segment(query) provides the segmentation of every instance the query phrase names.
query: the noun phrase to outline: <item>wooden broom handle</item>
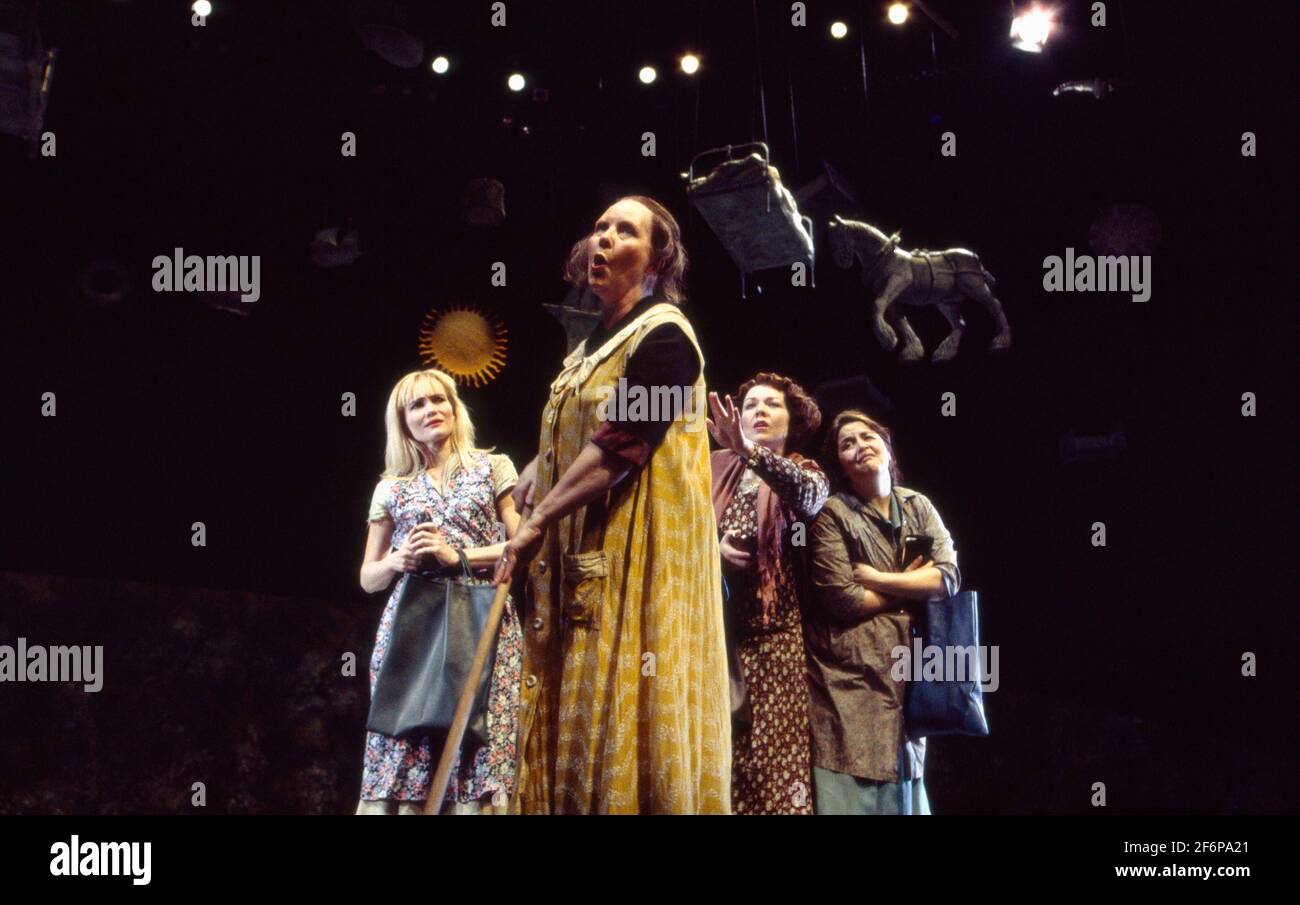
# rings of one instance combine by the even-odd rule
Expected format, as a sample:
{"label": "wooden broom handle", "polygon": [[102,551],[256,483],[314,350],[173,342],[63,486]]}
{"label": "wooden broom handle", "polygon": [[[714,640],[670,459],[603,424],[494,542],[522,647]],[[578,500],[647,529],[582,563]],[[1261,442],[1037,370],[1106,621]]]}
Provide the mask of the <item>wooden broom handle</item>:
{"label": "wooden broom handle", "polygon": [[509,582],[498,586],[482,633],[480,637],[466,682],[458,701],[451,727],[432,781],[423,811],[423,815],[437,815],[445,797],[455,754],[459,749],[468,724],[471,707],[488,657],[496,640],[510,588]]}

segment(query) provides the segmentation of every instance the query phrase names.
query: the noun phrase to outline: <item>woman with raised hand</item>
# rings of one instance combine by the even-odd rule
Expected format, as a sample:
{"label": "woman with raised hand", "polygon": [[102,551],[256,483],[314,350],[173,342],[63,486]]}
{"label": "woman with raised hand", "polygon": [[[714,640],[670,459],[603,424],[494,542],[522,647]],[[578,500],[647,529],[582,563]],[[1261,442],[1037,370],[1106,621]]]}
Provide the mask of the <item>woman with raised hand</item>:
{"label": "woman with raised hand", "polygon": [[816,402],[792,379],[763,371],[741,385],[737,395],[741,402],[738,410],[729,396],[724,403],[710,393],[710,433],[723,448],[711,454],[714,501],[737,661],[743,677],[748,713],[733,726],[732,808],[736,814],[813,814],[805,648],[803,643],[797,562],[811,522],[827,498],[829,482],[816,462],[788,449],[818,429],[821,417]]}

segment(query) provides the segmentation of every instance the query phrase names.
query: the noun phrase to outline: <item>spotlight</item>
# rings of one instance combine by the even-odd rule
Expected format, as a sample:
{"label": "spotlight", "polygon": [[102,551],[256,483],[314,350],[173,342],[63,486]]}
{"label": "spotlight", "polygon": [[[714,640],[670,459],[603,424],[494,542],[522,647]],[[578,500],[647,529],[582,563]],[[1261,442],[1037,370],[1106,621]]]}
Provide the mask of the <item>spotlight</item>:
{"label": "spotlight", "polygon": [[693,54],[688,53],[682,56],[680,62],[681,69],[685,74],[692,75],[698,71],[700,63],[699,58]]}
{"label": "spotlight", "polygon": [[833,38],[838,39],[842,39],[847,35],[848,29],[846,24],[841,21],[836,21],[831,24],[830,31]]}
{"label": "spotlight", "polygon": [[887,15],[890,23],[896,25],[901,25],[905,23],[909,16],[909,9],[905,3],[897,2],[891,4],[888,8]]}
{"label": "spotlight", "polygon": [[1050,12],[1038,6],[1034,6],[1024,14],[1014,17],[1010,32],[1015,48],[1026,52],[1041,53],[1054,25]]}
{"label": "spotlight", "polygon": [[656,70],[651,66],[643,66],[639,72],[639,78],[642,83],[648,85],[654,82],[657,76]]}
{"label": "spotlight", "polygon": [[524,89],[526,82],[524,76],[518,73],[514,73],[509,76],[507,84],[511,91],[518,92]]}
{"label": "spotlight", "polygon": [[435,73],[440,74],[445,74],[449,68],[449,60],[444,56],[437,56],[432,62],[432,68]]}
{"label": "spotlight", "polygon": [[207,0],[197,0],[192,5],[192,11],[199,16],[206,18],[212,13],[212,4]]}

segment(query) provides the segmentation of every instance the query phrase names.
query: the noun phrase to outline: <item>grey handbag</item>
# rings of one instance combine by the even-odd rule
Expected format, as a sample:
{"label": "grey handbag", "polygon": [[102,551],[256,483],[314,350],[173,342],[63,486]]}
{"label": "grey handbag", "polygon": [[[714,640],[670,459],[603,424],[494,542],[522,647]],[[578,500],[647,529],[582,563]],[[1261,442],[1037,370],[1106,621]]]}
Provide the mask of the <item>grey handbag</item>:
{"label": "grey handbag", "polygon": [[[466,580],[472,575],[466,556],[460,551],[461,575],[431,578],[414,573],[408,575],[397,605],[391,640],[376,681],[367,723],[369,731],[397,737],[448,732],[491,608],[496,588],[491,585],[470,585]],[[496,652],[494,648],[481,674],[467,730],[480,745],[489,742],[486,723],[487,703]]]}

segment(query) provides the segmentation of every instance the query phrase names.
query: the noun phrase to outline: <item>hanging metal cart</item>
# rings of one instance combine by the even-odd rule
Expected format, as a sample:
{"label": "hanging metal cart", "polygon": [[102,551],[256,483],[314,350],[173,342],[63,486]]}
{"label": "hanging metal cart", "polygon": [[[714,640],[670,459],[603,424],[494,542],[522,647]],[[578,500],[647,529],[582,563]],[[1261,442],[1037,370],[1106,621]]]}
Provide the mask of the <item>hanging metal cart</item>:
{"label": "hanging metal cart", "polygon": [[[779,172],[771,165],[768,146],[760,141],[704,151],[694,157],[686,174],[688,198],[717,236],[740,269],[742,299],[745,295],[745,279],[748,274],[768,268],[788,267],[798,262],[805,262],[812,277],[815,257],[812,219],[800,214],[794,196],[782,185]],[[702,160],[720,154],[725,158],[705,174],[697,177],[696,173]]]}

